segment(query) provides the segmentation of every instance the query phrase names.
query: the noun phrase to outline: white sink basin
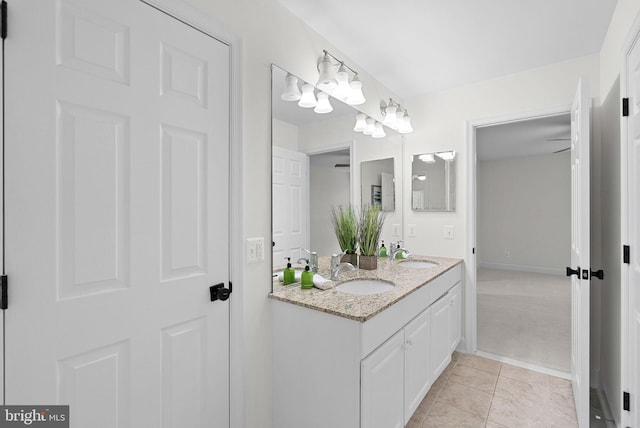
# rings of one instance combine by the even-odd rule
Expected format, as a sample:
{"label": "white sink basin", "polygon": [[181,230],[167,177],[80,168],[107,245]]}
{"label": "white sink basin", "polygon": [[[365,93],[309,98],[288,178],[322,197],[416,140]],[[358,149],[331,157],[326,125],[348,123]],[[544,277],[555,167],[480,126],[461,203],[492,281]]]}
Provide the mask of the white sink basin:
{"label": "white sink basin", "polygon": [[394,284],[387,281],[372,279],[355,279],[344,282],[335,287],[336,290],[345,293],[363,295],[369,295],[382,293],[394,289]]}
{"label": "white sink basin", "polygon": [[430,268],[437,267],[438,263],[428,261],[418,260],[406,260],[400,262],[400,266],[410,268]]}

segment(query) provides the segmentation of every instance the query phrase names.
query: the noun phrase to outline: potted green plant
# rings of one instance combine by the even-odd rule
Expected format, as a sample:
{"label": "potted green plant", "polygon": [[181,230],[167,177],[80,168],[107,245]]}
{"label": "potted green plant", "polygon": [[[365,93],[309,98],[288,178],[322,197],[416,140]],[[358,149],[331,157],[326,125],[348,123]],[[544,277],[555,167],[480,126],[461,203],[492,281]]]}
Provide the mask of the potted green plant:
{"label": "potted green plant", "polygon": [[374,205],[365,205],[360,211],[358,230],[359,230],[358,241],[360,252],[360,268],[372,270],[377,268],[377,257],[378,243],[381,235],[386,213],[382,211],[380,206]]}
{"label": "potted green plant", "polygon": [[351,205],[339,205],[331,207],[331,222],[341,250],[344,254],[341,261],[357,265],[357,256],[356,252],[357,248],[358,232],[358,222],[355,211]]}

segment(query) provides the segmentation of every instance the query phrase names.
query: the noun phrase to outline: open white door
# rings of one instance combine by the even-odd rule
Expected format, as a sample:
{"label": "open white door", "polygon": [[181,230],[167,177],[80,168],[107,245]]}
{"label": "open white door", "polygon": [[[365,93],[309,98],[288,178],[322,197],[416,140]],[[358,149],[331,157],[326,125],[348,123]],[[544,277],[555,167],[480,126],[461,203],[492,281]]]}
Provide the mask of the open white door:
{"label": "open white door", "polygon": [[5,215],[6,269],[10,283],[9,307],[5,312],[6,404],[29,405],[70,404],[71,427],[229,427],[229,301],[211,301],[209,286],[229,279],[229,150],[230,46],[140,1],[122,0],[19,0],[9,4],[10,34],[5,42],[6,119],[5,160]]}
{"label": "open white door", "polygon": [[571,160],[571,266],[567,268],[567,275],[571,275],[572,283],[571,288],[572,326],[571,369],[576,410],[579,427],[589,427],[590,325],[590,188],[590,114],[591,99],[588,82],[585,78],[581,78],[578,84],[578,88],[571,112],[571,131],[572,135]]}
{"label": "open white door", "polygon": [[640,427],[640,96],[640,72],[640,18],[637,18],[625,44],[621,77],[621,90],[623,98],[628,96],[628,117],[622,117],[621,169],[621,206],[622,225],[621,236],[624,249],[621,277],[622,283],[622,332],[621,339],[623,363],[622,367],[621,386],[624,393],[621,427]]}

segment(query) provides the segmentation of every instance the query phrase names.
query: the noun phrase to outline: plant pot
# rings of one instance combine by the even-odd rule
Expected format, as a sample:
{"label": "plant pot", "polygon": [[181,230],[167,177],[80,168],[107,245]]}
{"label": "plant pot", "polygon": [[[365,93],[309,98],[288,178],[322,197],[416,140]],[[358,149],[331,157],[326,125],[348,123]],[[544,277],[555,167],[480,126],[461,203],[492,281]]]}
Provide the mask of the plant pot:
{"label": "plant pot", "polygon": [[358,266],[358,255],[354,253],[355,254],[344,254],[341,258],[341,262],[344,263],[350,263],[354,266]]}
{"label": "plant pot", "polygon": [[369,270],[373,270],[377,269],[377,256],[368,256],[360,255],[359,258],[359,268],[362,269]]}

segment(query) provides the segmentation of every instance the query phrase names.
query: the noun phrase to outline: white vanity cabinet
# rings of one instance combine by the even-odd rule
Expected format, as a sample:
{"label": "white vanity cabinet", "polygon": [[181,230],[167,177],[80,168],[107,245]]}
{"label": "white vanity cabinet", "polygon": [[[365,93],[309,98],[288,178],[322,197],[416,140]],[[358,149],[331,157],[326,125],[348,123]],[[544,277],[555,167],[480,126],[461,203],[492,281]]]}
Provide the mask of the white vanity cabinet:
{"label": "white vanity cabinet", "polygon": [[[428,391],[435,379],[433,357],[450,361],[455,331],[459,331],[461,319],[454,319],[459,307],[462,264],[457,264],[370,317],[360,320],[306,307],[317,296],[309,295],[300,305],[273,299],[273,426],[280,428],[379,428],[404,427]],[[343,299],[343,306],[357,303],[359,297],[335,291],[326,291],[322,296],[333,299]],[[446,310],[440,310],[441,303],[446,301]]]}

